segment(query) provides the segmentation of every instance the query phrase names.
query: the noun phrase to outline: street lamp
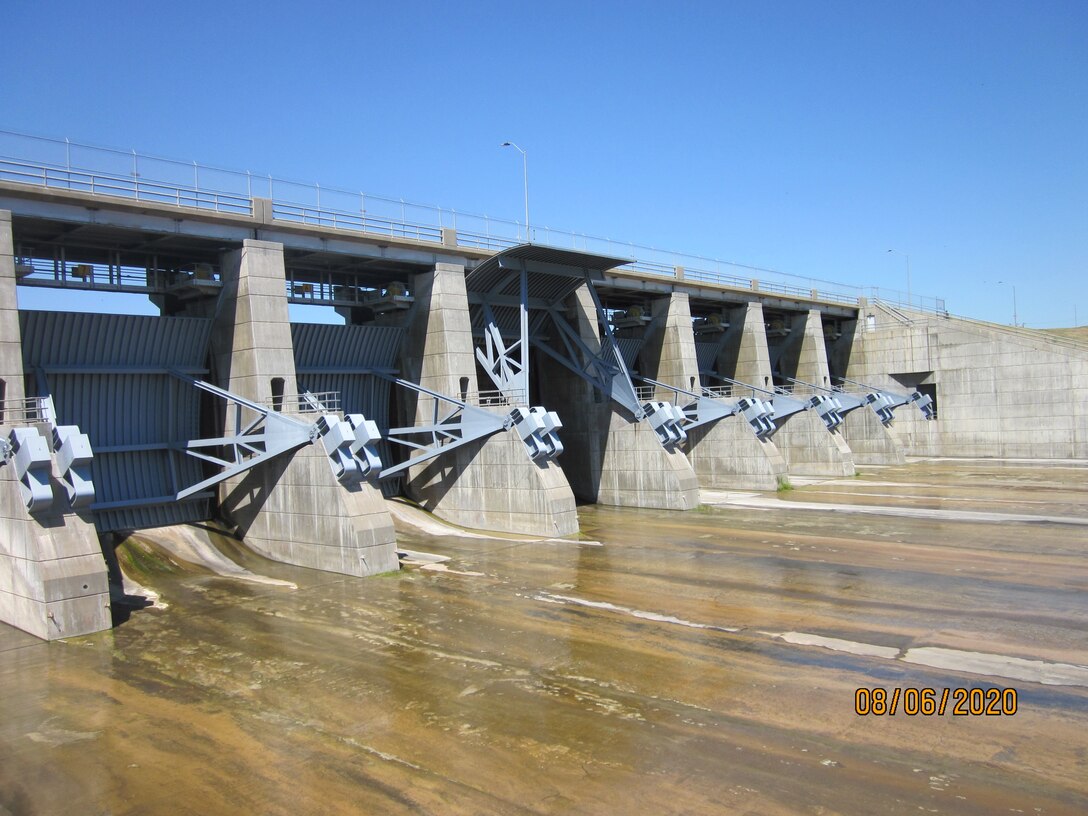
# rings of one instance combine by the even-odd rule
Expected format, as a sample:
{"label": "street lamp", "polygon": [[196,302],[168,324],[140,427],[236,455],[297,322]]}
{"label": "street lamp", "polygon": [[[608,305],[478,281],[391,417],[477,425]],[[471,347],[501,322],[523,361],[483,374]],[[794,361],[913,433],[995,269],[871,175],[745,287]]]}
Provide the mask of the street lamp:
{"label": "street lamp", "polygon": [[911,294],[911,282],[910,259],[909,255],[894,249],[890,249],[886,251],[889,253],[901,255],[906,259],[907,281],[907,304],[910,308],[912,299]]}
{"label": "street lamp", "polygon": [[527,172],[527,156],[526,152],[516,144],[507,140],[500,145],[503,147],[513,147],[521,153],[523,158],[524,199],[525,201],[525,218],[526,240],[527,243],[531,242],[530,236]]}
{"label": "street lamp", "polygon": [[1013,318],[1013,325],[1014,327],[1018,326],[1017,301],[1015,284],[1003,281],[997,281],[998,284],[1007,285],[1011,285],[1013,296],[1013,307],[1014,311]]}

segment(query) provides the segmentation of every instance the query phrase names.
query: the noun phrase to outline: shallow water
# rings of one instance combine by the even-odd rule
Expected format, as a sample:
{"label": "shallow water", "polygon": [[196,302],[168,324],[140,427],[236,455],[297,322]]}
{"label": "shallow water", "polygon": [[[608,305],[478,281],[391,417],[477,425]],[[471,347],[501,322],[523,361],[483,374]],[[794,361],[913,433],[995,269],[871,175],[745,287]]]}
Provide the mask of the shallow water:
{"label": "shallow water", "polygon": [[[189,566],[150,543],[130,540],[120,551],[133,578],[158,593],[168,607],[138,610],[112,632],[47,645],[0,624],[0,814],[425,813],[760,813],[1082,813],[1088,810],[1088,569],[1086,525],[993,518],[1002,514],[1073,520],[1088,515],[1088,469],[998,463],[919,462],[900,468],[866,468],[862,478],[801,486],[754,507],[724,501],[687,514],[584,506],[579,513],[587,544],[497,541],[401,532],[402,547],[449,557],[445,571],[413,567],[395,575],[361,580],[270,563],[223,539],[223,552],[252,572],[291,584],[271,585]],[[859,716],[853,711],[856,687],[1017,688],[1020,708],[1014,716]],[[955,512],[922,519],[820,508],[826,502],[864,508],[923,508]]]}

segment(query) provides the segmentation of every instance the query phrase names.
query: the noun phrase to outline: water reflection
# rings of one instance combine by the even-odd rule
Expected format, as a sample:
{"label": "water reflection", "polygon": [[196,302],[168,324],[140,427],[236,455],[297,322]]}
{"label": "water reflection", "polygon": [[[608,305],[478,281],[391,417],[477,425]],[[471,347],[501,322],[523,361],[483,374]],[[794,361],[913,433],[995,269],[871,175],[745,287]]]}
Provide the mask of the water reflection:
{"label": "water reflection", "polygon": [[[216,546],[244,567],[294,587],[220,577],[198,567],[171,562],[148,537],[121,545],[122,564],[165,599],[168,608],[138,610],[116,631],[52,645],[0,630],[0,813],[408,813],[811,813],[997,812],[1078,812],[1088,807],[1082,735],[1088,723],[1088,690],[1074,683],[1059,687],[1001,680],[904,662],[897,656],[917,646],[981,652],[1076,665],[1088,664],[1088,611],[1078,595],[1088,583],[1079,528],[1054,525],[1016,526],[811,512],[723,508],[687,514],[583,507],[582,529],[604,547],[403,535],[404,547],[450,555],[450,573],[415,569],[365,581],[268,563],[227,539]],[[1078,502],[1084,484],[1043,469],[973,466],[970,480],[952,465],[924,463],[833,486],[840,502],[889,484],[931,483],[989,506],[1023,484],[1045,485],[1048,513]],[[857,686],[953,686],[990,684],[1023,686],[1021,713],[999,718],[864,718],[852,711]],[[880,655],[851,654],[852,643]]]}

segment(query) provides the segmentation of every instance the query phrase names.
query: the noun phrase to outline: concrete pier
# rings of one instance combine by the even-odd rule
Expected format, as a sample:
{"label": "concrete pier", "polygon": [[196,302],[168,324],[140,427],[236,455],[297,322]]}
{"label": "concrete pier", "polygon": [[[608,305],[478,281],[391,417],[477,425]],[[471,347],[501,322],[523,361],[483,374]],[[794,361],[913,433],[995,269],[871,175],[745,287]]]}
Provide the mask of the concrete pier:
{"label": "concrete pier", "polygon": [[[564,423],[563,438],[566,449],[559,460],[576,496],[584,500],[608,505],[680,510],[694,509],[699,503],[699,480],[681,449],[665,449],[648,423],[635,421],[624,409],[586,381],[550,359],[542,358],[541,363],[541,382],[547,385],[542,391],[547,407],[558,410]],[[568,297],[565,304],[567,320],[575,327],[584,343],[596,353],[602,347],[595,306],[585,283]]]}
{"label": "concrete pier", "polygon": [[[309,445],[294,454],[224,482],[220,491],[220,510],[237,527],[247,544],[266,556],[287,563],[352,575],[368,575],[398,569],[393,525],[379,489],[366,482],[349,489],[338,483],[323,452]],[[287,309],[283,248],[279,243],[246,239],[241,248],[222,255],[223,290],[212,333],[213,364],[218,381],[225,389],[261,404],[272,404],[274,391],[281,396],[298,394],[290,326]],[[224,428],[231,430],[231,416],[224,416]]]}
{"label": "concrete pier", "polygon": [[[551,536],[571,535],[578,531],[575,499],[563,470],[554,461],[532,462],[517,432],[511,428],[464,446],[412,469],[405,485],[408,495],[439,517],[459,525],[488,530]],[[405,377],[428,389],[454,397],[479,391],[463,266],[439,262],[432,272],[415,275],[412,280],[415,313],[406,337],[403,357]],[[406,421],[432,422],[430,397],[410,398]],[[484,408],[499,415],[509,413],[510,406]]]}
{"label": "concrete pier", "polygon": [[[0,620],[47,640],[76,636],[109,628],[111,621],[107,569],[90,514],[80,515],[69,508],[54,456],[50,481],[53,497],[51,509],[31,514],[23,500],[13,463],[0,467]],[[21,404],[25,397],[20,325],[17,307],[11,212],[0,210],[0,407],[0,438],[6,439],[14,426],[27,426]],[[52,445],[52,431],[46,422],[31,425]]]}
{"label": "concrete pier", "polygon": [[[734,416],[690,430],[685,451],[702,488],[774,490],[787,476],[786,462],[774,441],[757,437],[750,425],[740,417]],[[689,298],[686,293],[675,293],[669,297],[656,299],[652,304],[652,319],[641,354],[645,374],[669,386],[699,393],[701,380],[695,346]],[[723,344],[724,353],[734,360],[739,357],[752,358],[756,353],[755,334],[745,334],[742,330],[747,309],[737,309],[737,329],[731,326]]]}
{"label": "concrete pier", "polygon": [[[851,449],[837,429],[829,431],[815,411],[808,410],[787,417],[781,424],[774,437],[786,460],[789,473],[796,475],[826,477],[851,476],[856,472]],[[830,387],[830,381],[823,330],[819,310],[811,310],[805,313],[793,315],[788,334],[777,345],[777,369],[783,376],[811,383],[820,387]],[[809,393],[799,393],[798,398],[806,399]],[[761,376],[766,377],[771,373],[765,370]]]}

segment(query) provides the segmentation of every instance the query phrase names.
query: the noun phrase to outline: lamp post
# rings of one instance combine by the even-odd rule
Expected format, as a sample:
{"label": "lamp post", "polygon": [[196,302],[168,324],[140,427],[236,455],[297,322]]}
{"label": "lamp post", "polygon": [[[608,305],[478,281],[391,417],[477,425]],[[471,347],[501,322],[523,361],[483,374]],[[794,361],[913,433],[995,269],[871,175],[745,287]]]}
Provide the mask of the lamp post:
{"label": "lamp post", "polygon": [[527,156],[526,152],[516,144],[507,140],[500,145],[503,147],[513,147],[521,153],[523,158],[524,203],[525,209],[525,217],[526,243],[530,243],[529,211],[528,196],[527,169]]}
{"label": "lamp post", "polygon": [[1015,284],[1014,283],[1002,281],[997,281],[997,284],[1008,285],[1012,288],[1013,300],[1013,325],[1014,327],[1018,326],[1017,301]]}
{"label": "lamp post", "polygon": [[911,289],[911,280],[910,259],[909,254],[893,249],[888,249],[887,253],[897,254],[902,256],[906,259],[907,281],[907,303],[908,307],[911,307],[912,294]]}

